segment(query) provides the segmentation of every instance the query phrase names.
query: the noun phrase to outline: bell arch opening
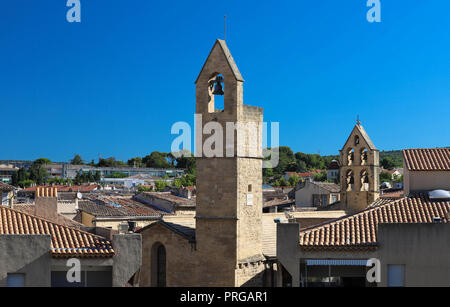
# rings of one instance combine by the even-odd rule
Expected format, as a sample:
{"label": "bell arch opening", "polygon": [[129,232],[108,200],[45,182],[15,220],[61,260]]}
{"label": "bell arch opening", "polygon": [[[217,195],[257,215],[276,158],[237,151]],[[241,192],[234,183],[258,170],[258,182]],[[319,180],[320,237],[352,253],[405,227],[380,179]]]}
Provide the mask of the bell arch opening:
{"label": "bell arch opening", "polygon": [[346,187],[346,191],[353,191],[354,189],[354,174],[352,170],[348,170],[346,173],[345,178]]}
{"label": "bell arch opening", "polygon": [[360,191],[369,191],[369,187],[370,185],[368,173],[366,170],[362,170],[360,175],[361,181],[361,187]]}
{"label": "bell arch opening", "polygon": [[366,165],[368,161],[368,152],[367,148],[362,148],[360,151],[360,164],[362,165]]}
{"label": "bell arch opening", "polygon": [[346,159],[347,163],[348,166],[349,164],[349,166],[354,164],[354,149],[352,148],[348,148],[350,149],[347,149]]}
{"label": "bell arch opening", "polygon": [[223,112],[225,108],[224,102],[225,88],[225,80],[222,74],[218,73],[214,73],[208,82],[209,86],[208,88],[209,94],[209,108],[208,106],[209,113]]}

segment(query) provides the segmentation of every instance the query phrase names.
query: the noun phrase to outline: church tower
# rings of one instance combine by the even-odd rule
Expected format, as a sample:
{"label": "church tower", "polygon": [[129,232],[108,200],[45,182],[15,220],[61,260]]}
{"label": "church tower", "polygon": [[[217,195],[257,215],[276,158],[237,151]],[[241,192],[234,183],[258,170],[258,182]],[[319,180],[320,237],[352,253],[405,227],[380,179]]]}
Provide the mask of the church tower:
{"label": "church tower", "polygon": [[379,198],[379,175],[380,171],[379,164],[379,153],[361,124],[358,119],[357,123],[344,146],[340,151],[341,168],[340,172],[341,192],[341,201],[347,210],[352,211],[358,211],[366,208]]}
{"label": "church tower", "polygon": [[[262,277],[264,269],[264,257],[262,253],[262,130],[263,109],[243,104],[243,79],[224,40],[217,40],[214,45],[196,81],[196,110],[197,116],[201,115],[201,123],[196,123],[197,186],[196,213],[196,228],[195,235],[199,280],[196,286],[262,286]],[[223,98],[223,109],[219,109],[216,101]]]}

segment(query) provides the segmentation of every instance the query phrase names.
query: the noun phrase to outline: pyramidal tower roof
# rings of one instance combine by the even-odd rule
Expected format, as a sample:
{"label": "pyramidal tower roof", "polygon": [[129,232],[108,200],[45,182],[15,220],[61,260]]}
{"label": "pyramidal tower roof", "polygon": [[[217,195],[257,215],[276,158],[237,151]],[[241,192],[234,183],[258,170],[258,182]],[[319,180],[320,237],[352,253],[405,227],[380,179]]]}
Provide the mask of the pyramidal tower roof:
{"label": "pyramidal tower roof", "polygon": [[241,81],[243,82],[244,80],[232,56],[224,40],[217,39],[214,45],[209,54],[207,59],[204,64],[195,82],[196,84],[198,80],[203,71],[206,64],[209,60],[210,57],[212,53],[216,48],[220,48],[221,52],[223,52],[224,56],[227,61],[234,76],[237,81]]}
{"label": "pyramidal tower roof", "polygon": [[355,130],[359,132],[359,133],[365,141],[366,142],[368,147],[372,150],[376,150],[376,148],[369,136],[359,121],[358,121],[347,140],[343,148],[343,150],[349,141],[352,135],[354,135]]}
{"label": "pyramidal tower roof", "polygon": [[361,124],[357,124],[355,127],[356,130],[357,128],[366,142],[370,149],[376,149],[376,148],[369,136]]}

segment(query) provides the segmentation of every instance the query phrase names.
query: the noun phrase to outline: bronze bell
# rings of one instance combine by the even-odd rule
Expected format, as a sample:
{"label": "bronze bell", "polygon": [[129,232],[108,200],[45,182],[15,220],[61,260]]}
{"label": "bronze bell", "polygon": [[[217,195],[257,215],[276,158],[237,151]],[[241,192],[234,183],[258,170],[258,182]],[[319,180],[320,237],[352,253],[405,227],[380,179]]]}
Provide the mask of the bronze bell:
{"label": "bronze bell", "polygon": [[215,85],[213,93],[213,95],[224,95],[223,86],[222,87],[223,77],[219,76],[215,79]]}

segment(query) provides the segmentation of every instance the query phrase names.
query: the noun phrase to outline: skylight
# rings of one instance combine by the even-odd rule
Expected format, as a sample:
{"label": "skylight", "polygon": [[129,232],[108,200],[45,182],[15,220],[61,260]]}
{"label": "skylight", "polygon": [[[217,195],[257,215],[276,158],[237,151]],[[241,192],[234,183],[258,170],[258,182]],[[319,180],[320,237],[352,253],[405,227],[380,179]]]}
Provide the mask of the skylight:
{"label": "skylight", "polygon": [[429,195],[430,199],[446,199],[450,200],[450,191],[442,190],[436,190],[429,192]]}

